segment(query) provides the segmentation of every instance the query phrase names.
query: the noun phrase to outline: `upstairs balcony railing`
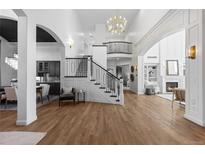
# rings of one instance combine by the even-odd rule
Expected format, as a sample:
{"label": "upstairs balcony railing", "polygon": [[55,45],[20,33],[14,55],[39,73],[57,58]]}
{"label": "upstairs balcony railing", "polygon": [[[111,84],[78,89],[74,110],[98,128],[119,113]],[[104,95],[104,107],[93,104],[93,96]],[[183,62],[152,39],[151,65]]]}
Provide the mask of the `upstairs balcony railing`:
{"label": "upstairs balcony railing", "polygon": [[112,41],[108,42],[104,42],[103,45],[106,45],[108,49],[107,52],[109,54],[117,53],[128,54],[132,54],[132,42],[120,41]]}

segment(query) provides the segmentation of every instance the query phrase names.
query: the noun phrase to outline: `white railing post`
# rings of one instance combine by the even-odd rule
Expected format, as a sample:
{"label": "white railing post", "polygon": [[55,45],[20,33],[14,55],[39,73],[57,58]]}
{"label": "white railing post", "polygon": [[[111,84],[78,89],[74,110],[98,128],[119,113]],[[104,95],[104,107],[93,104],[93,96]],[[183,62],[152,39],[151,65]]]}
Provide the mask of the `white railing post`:
{"label": "white railing post", "polygon": [[88,57],[88,61],[87,66],[88,64],[87,69],[87,76],[89,79],[90,81],[92,79],[91,70],[91,57]]}
{"label": "white railing post", "polygon": [[120,98],[119,96],[120,100],[120,104],[123,105],[124,105],[124,97],[123,84],[123,79],[120,79]]}

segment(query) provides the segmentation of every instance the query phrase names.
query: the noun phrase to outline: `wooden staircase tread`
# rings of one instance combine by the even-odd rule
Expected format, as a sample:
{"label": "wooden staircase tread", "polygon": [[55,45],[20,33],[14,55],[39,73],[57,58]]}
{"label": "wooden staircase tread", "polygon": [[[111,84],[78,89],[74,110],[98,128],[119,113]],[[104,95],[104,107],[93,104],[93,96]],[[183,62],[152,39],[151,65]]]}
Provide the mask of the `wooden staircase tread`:
{"label": "wooden staircase tread", "polygon": [[110,97],[117,97],[117,95],[110,95]]}
{"label": "wooden staircase tread", "polygon": [[96,83],[93,85],[100,85],[100,83]]}

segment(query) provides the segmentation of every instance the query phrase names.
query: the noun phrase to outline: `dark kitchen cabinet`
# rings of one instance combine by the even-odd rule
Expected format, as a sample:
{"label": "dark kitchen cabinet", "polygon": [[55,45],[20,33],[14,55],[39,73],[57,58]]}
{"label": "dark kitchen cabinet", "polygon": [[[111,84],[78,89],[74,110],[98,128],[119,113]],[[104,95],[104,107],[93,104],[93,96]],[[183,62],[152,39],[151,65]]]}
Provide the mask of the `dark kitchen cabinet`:
{"label": "dark kitchen cabinet", "polygon": [[42,84],[50,84],[49,95],[58,95],[60,90],[60,61],[37,61],[36,66],[37,64],[37,71],[36,69],[37,76],[39,76],[41,77],[40,81],[37,82],[37,85]]}
{"label": "dark kitchen cabinet", "polygon": [[37,76],[42,76],[46,73],[48,73],[50,77],[60,77],[60,61],[37,61],[37,72],[36,70]]}
{"label": "dark kitchen cabinet", "polygon": [[53,61],[49,63],[49,75],[52,77],[60,76],[60,62],[58,61]]}
{"label": "dark kitchen cabinet", "polygon": [[43,66],[43,62],[38,62],[37,65],[38,72],[40,72],[40,73],[44,71]]}
{"label": "dark kitchen cabinet", "polygon": [[37,61],[37,73],[48,73],[49,71],[49,62],[47,61]]}

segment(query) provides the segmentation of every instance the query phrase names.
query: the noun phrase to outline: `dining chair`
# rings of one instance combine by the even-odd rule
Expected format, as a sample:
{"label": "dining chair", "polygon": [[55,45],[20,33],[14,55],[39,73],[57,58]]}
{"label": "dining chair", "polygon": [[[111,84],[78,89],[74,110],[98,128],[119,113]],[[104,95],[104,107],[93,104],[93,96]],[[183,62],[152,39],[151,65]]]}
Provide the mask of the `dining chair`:
{"label": "dining chair", "polygon": [[172,108],[173,110],[173,105],[175,101],[179,102],[179,104],[182,104],[182,102],[185,102],[185,89],[175,88],[172,89],[173,94],[172,99]]}
{"label": "dining chair", "polygon": [[49,102],[49,95],[50,85],[48,84],[40,84],[40,85],[42,88],[42,97],[47,97],[47,98]]}
{"label": "dining chair", "polygon": [[8,102],[16,102],[17,104],[17,92],[16,87],[4,87],[5,94],[6,98],[5,107],[6,109],[7,107]]}

